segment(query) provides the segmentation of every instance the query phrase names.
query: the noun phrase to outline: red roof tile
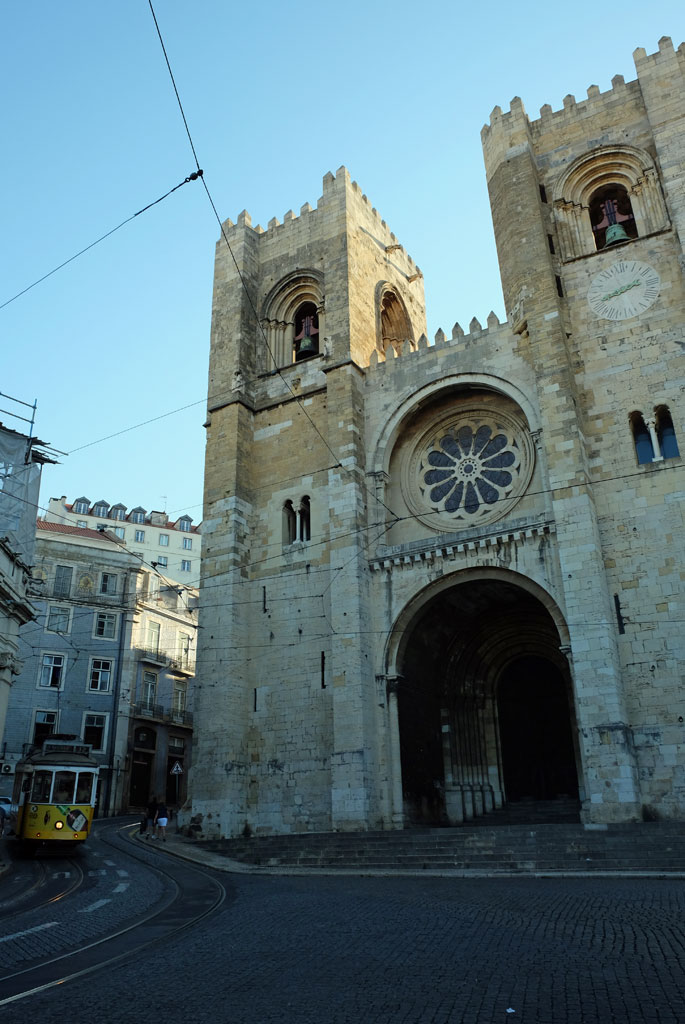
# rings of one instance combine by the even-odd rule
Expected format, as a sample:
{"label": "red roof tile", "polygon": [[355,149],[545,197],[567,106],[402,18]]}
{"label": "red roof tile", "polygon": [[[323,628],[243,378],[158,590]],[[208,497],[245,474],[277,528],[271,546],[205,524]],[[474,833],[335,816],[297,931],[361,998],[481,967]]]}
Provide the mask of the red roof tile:
{"label": "red roof tile", "polygon": [[82,536],[90,539],[105,540],[111,543],[117,543],[117,541],[102,531],[95,530],[42,520],[37,520],[37,530]]}

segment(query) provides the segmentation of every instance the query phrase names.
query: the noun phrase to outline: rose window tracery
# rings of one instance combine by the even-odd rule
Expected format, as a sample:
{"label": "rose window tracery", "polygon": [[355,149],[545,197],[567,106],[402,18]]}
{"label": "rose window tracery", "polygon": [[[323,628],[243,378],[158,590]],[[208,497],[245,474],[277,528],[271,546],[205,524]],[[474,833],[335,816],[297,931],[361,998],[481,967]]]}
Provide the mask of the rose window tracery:
{"label": "rose window tracery", "polygon": [[530,479],[533,467],[533,449],[529,434],[514,416],[489,409],[471,409],[456,415],[444,416],[418,439],[405,466],[404,489],[410,507],[429,525],[441,531],[488,522],[501,518],[522,495]]}

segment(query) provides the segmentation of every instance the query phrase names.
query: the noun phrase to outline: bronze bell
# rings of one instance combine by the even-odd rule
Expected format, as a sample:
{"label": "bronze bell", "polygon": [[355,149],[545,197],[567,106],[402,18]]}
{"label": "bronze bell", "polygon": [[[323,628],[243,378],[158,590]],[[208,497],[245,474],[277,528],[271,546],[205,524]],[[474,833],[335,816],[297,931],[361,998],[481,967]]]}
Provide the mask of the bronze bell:
{"label": "bronze bell", "polygon": [[622,225],[618,223],[611,223],[606,230],[604,249],[617,244],[630,240],[630,238]]}
{"label": "bronze bell", "polygon": [[315,339],[310,335],[305,335],[301,340],[297,353],[297,360],[317,354],[317,349]]}

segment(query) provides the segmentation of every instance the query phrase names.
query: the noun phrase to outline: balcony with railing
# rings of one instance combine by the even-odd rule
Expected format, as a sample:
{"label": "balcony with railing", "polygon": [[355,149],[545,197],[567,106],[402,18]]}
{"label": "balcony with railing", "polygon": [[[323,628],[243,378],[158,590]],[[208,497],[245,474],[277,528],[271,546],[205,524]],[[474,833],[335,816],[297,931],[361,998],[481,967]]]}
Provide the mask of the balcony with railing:
{"label": "balcony with railing", "polygon": [[166,706],[161,704],[141,701],[134,704],[132,709],[133,717],[148,720],[152,720],[162,723],[171,724],[192,729],[193,725],[193,712],[177,709],[172,706]]}

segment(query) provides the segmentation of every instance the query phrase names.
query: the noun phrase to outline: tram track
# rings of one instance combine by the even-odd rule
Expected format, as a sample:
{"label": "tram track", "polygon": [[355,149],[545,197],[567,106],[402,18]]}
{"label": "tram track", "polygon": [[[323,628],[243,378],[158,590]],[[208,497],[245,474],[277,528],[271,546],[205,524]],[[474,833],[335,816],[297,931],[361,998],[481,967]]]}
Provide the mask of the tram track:
{"label": "tram track", "polygon": [[156,855],[148,849],[142,850],[130,840],[122,840],[120,833],[131,830],[131,825],[103,827],[100,838],[106,844],[143,863],[164,878],[170,886],[171,897],[149,912],[138,916],[128,924],[83,945],[53,957],[37,961],[20,970],[0,975],[1,992],[0,1007],[26,999],[57,986],[111,966],[171,939],[179,933],[196,925],[219,909],[227,896],[224,885],[203,869],[168,857],[163,864],[158,861],[161,853]]}
{"label": "tram track", "polygon": [[[0,900],[0,921],[20,911],[25,912],[39,910],[57,902],[73,893],[83,884],[85,876],[82,866],[73,858],[62,858],[51,863],[49,868],[46,863],[34,861],[26,862],[27,867],[30,863],[35,878],[27,880],[25,887],[11,894],[8,898]],[[59,872],[54,869],[56,865],[65,865]],[[34,895],[40,898],[31,899]]]}

